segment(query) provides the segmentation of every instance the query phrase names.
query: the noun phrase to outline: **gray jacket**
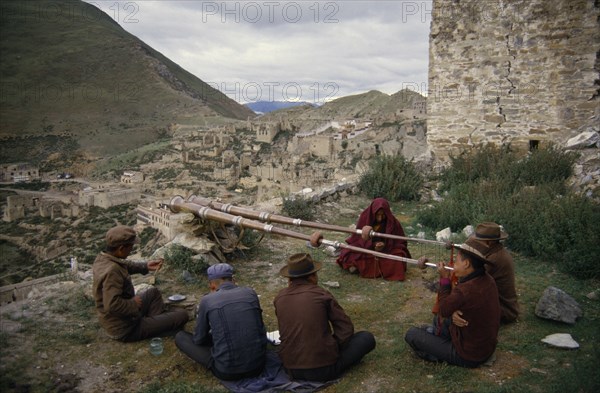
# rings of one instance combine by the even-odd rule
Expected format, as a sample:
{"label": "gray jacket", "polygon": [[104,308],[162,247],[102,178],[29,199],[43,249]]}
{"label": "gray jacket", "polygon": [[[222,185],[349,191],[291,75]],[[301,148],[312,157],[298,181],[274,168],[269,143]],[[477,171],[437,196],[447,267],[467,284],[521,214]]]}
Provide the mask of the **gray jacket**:
{"label": "gray jacket", "polygon": [[213,367],[219,372],[229,374],[239,374],[253,370],[264,364],[266,352],[266,330],[262,318],[262,311],[256,292],[250,288],[237,286],[232,282],[223,282],[218,290],[203,297],[198,312],[196,328],[193,337],[193,342],[197,345],[212,346]]}

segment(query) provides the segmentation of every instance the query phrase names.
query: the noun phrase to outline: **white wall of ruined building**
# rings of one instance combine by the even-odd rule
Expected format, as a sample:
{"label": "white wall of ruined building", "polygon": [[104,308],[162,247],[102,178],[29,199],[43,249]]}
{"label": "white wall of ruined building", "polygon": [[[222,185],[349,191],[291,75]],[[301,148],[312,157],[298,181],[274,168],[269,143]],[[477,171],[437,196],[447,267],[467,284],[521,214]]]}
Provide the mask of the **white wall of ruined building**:
{"label": "white wall of ruined building", "polygon": [[553,2],[542,0],[495,0],[483,2],[473,1],[434,0],[430,38],[427,138],[433,156],[444,161],[450,155],[479,142],[511,143],[514,147],[527,150],[531,140],[561,144],[578,133],[592,115],[599,112],[600,97],[591,98],[598,92],[593,82],[600,77],[594,67],[596,54],[600,49],[599,8],[590,0],[560,0]]}
{"label": "white wall of ruined building", "polygon": [[145,175],[141,172],[135,171],[125,171],[121,176],[120,182],[124,184],[136,184],[143,183],[145,179]]}
{"label": "white wall of ruined building", "polygon": [[177,213],[173,213],[163,208],[153,206],[151,207],[138,205],[136,210],[137,214],[137,225],[148,226],[157,229],[170,242],[180,231],[182,218],[186,216],[185,214]]}

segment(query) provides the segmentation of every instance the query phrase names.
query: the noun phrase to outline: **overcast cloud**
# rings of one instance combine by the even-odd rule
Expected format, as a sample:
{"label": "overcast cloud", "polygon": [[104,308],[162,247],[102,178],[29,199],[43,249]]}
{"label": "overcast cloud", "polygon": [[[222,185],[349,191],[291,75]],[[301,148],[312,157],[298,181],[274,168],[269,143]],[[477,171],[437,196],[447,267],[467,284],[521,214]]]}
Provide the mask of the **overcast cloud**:
{"label": "overcast cloud", "polygon": [[428,38],[431,19],[431,1],[374,0],[370,1],[195,1],[108,1],[89,1],[116,20],[122,27],[201,79],[241,103],[260,100],[295,100],[322,102],[334,98],[376,90],[392,94],[406,87],[426,94],[428,59]]}

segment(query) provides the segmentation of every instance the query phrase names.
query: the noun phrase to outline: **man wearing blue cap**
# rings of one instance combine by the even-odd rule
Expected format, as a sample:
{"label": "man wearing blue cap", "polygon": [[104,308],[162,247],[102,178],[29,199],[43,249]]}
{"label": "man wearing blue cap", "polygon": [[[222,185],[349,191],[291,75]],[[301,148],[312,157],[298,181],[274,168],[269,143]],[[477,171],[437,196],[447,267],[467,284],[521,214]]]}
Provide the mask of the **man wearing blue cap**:
{"label": "man wearing blue cap", "polygon": [[233,281],[233,267],[225,262],[209,267],[207,271],[211,293],[203,297],[200,303],[194,335],[183,330],[177,334],[175,340],[177,347],[190,358],[212,371],[215,376],[223,380],[235,380],[257,376],[262,372],[265,362],[267,340],[265,327],[262,318],[262,311],[257,294],[253,289],[246,287],[238,287]]}

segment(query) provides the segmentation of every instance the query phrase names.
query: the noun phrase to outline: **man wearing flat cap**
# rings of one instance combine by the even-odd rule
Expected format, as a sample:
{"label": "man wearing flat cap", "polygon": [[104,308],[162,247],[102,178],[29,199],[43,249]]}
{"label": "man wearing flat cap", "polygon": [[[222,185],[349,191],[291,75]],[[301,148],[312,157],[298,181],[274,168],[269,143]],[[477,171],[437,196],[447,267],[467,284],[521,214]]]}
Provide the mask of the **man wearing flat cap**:
{"label": "man wearing flat cap", "polygon": [[317,273],[322,267],[321,263],[314,261],[309,254],[301,253],[290,256],[286,266],[279,271],[281,275],[288,278],[288,286],[280,291],[274,300],[281,342],[279,354],[283,364],[292,379],[324,382],[339,378],[343,372],[360,361],[368,353],[375,348],[375,340],[371,332],[363,331],[355,333],[353,323],[330,292],[318,286],[318,278]]}
{"label": "man wearing flat cap", "polygon": [[258,376],[263,370],[266,358],[266,331],[262,318],[262,311],[258,297],[253,289],[246,287],[240,287],[235,284],[233,278],[233,267],[225,262],[208,267],[207,272],[211,292],[203,297],[199,306],[195,330],[194,334],[182,331],[176,335],[175,340],[177,347],[189,357],[211,371],[217,377],[222,380],[236,380]]}
{"label": "man wearing flat cap", "polygon": [[166,312],[160,291],[153,287],[139,294],[135,294],[130,274],[139,273],[144,274],[159,269],[162,264],[162,260],[151,261],[142,263],[136,263],[126,260],[135,244],[139,242],[133,228],[126,226],[120,225],[110,229],[106,235],[106,249],[98,255],[93,265],[93,292],[97,311],[101,325],[110,337],[114,339],[127,342],[140,340],[158,335],[162,333],[179,329],[188,321],[188,313],[183,310],[170,311]]}
{"label": "man wearing flat cap", "polygon": [[453,288],[450,278],[450,271],[445,268],[443,262],[438,263],[440,282],[438,293],[439,301],[439,315],[448,322],[453,314],[458,310],[462,311],[463,318],[469,322],[464,326],[446,323],[443,329],[434,333],[424,327],[413,327],[406,332],[405,339],[419,357],[429,361],[442,362],[469,368],[477,367],[487,361],[495,351],[500,323],[500,307],[497,288],[494,280],[486,271],[484,265],[489,262],[484,255],[487,247],[479,241],[471,237],[464,244],[456,245],[458,252],[453,271],[459,282]]}

